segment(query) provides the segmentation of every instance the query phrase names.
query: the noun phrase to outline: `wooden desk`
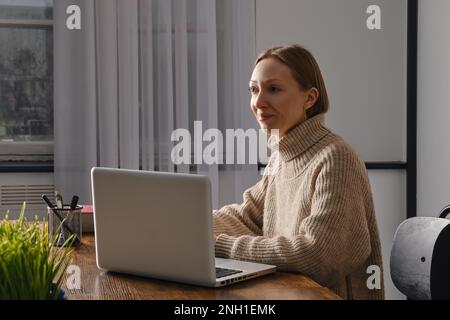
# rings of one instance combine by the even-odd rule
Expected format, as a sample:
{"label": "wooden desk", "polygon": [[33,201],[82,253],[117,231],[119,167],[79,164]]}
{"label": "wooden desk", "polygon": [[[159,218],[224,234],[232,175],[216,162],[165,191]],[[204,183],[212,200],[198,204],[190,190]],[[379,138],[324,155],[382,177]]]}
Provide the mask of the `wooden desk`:
{"label": "wooden desk", "polygon": [[74,251],[72,264],[80,266],[81,276],[81,290],[69,290],[64,286],[68,300],[89,299],[103,300],[140,299],[155,299],[159,300],[170,299],[199,299],[208,300],[221,299],[225,300],[234,299],[277,300],[281,299],[292,300],[336,300],[341,298],[330,290],[321,286],[306,276],[280,272],[220,288],[207,288],[133,276],[111,273],[105,273],[97,268],[95,258],[95,243],[93,234],[84,234],[81,247]]}

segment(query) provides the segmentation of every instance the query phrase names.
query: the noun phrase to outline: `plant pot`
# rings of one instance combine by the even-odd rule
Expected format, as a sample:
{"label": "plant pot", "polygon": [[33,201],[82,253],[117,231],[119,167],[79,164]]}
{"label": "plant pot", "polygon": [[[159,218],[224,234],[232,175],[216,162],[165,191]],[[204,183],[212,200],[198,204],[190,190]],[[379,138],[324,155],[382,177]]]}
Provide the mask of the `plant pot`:
{"label": "plant pot", "polygon": [[[65,295],[65,291],[62,289],[61,288],[59,296],[57,300],[67,300],[67,297]],[[57,290],[56,284],[53,284],[52,288],[50,292],[50,296],[53,292],[53,290]]]}

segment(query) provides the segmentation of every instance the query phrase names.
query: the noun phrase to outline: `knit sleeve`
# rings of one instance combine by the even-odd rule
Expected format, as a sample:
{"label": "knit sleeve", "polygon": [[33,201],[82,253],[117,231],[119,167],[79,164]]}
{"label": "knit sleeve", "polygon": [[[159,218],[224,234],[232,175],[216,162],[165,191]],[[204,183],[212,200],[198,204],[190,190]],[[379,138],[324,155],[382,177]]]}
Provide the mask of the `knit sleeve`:
{"label": "knit sleeve", "polygon": [[256,185],[244,191],[243,196],[243,202],[240,204],[231,204],[223,207],[213,213],[213,221],[215,238],[221,234],[226,234],[230,236],[250,235],[253,236],[262,235],[263,213],[263,205],[267,182],[267,177],[264,176]]}
{"label": "knit sleeve", "polygon": [[311,199],[311,212],[301,223],[297,235],[291,237],[281,236],[271,237],[243,235],[239,236],[221,234],[216,241],[216,252],[217,256],[277,265],[279,270],[299,272],[307,275],[323,285],[327,286],[332,285],[362,265],[369,257],[371,250],[369,231],[366,218],[366,213],[371,203],[366,170],[363,163],[355,155],[348,151],[336,151],[329,153],[316,170],[316,177],[311,184],[314,189]]}
{"label": "knit sleeve", "polygon": [[231,204],[223,207],[213,213],[213,225],[215,238],[222,234],[235,237],[244,235],[259,236],[263,235],[263,219],[264,203],[267,189],[271,179],[279,164],[277,154],[274,153],[269,159],[268,163],[259,182],[252,187],[244,191],[243,196],[243,202],[240,204]]}

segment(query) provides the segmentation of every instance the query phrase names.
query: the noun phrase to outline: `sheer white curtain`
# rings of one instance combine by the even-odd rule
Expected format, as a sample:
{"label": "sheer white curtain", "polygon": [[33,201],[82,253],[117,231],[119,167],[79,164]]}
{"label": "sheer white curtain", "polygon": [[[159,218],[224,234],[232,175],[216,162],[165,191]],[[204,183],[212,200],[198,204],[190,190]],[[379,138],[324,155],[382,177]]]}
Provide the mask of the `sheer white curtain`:
{"label": "sheer white curtain", "polygon": [[[257,127],[249,109],[248,82],[255,56],[254,0],[59,0],[54,2],[54,43],[55,103],[54,107],[55,125],[55,188],[68,196],[79,194],[82,202],[91,202],[90,169],[94,166],[102,166],[135,169],[202,173],[211,176],[214,208],[230,202],[240,202],[242,191],[258,179],[257,166],[181,165],[175,166],[170,157],[172,148],[171,135],[175,128],[188,128],[194,141],[194,121],[202,121],[203,130],[211,128],[227,129]],[[81,10],[81,30],[66,29],[67,9],[68,5],[78,5]],[[192,146],[194,157],[202,152],[202,145]]]}

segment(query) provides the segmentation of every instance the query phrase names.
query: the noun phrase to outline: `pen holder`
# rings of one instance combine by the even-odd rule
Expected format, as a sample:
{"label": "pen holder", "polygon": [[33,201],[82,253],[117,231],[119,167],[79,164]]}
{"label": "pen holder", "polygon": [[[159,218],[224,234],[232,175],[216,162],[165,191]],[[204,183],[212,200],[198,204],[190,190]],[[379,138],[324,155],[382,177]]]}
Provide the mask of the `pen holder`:
{"label": "pen holder", "polygon": [[55,246],[63,246],[69,237],[74,234],[76,237],[72,243],[72,246],[80,246],[81,244],[82,233],[81,214],[83,206],[77,205],[75,209],[71,209],[69,205],[64,205],[63,208],[59,208],[53,207],[54,208],[47,207],[48,212],[49,230],[50,236],[52,241]]}

